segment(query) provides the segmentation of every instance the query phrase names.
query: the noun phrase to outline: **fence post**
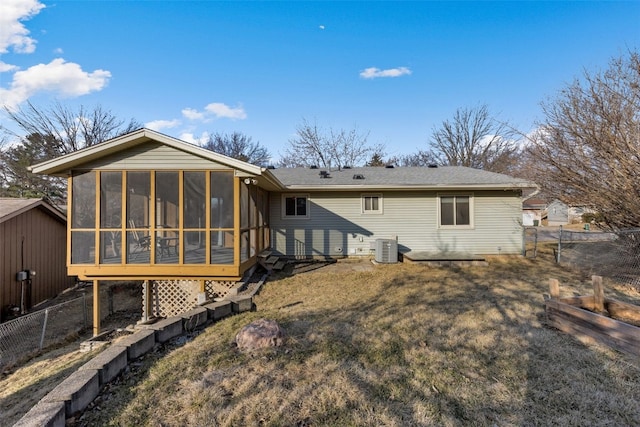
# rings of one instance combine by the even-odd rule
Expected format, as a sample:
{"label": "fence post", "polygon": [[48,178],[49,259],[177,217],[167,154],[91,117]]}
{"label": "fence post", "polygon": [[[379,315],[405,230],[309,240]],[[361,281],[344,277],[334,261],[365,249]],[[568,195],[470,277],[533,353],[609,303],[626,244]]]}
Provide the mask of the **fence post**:
{"label": "fence post", "polygon": [[40,342],[39,347],[40,350],[42,350],[44,343],[45,336],[48,319],[49,310],[48,307],[45,311],[44,317],[42,330]]}
{"label": "fence post", "polygon": [[556,263],[560,263],[561,257],[562,244],[562,240],[563,228],[561,224],[559,227],[559,235],[558,246]]}
{"label": "fence post", "polygon": [[559,289],[559,281],[556,279],[551,278],[553,279],[549,279],[549,286],[550,296],[553,300],[559,298],[560,294]]}
{"label": "fence post", "polygon": [[604,312],[604,296],[603,279],[601,276],[593,275],[592,279],[594,294],[594,303],[595,307],[594,308],[596,312]]}

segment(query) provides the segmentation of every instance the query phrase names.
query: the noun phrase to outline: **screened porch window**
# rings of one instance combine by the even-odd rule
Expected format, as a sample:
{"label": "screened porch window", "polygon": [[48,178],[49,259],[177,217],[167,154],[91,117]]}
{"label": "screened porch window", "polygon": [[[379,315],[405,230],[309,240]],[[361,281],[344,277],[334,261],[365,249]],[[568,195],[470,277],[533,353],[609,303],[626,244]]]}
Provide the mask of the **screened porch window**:
{"label": "screened porch window", "polygon": [[210,208],[210,237],[211,241],[210,248],[210,258],[212,264],[234,264],[234,258],[234,182],[232,174],[224,172],[212,172],[210,180],[211,193]]}
{"label": "screened porch window", "polygon": [[236,182],[232,171],[95,171],[84,173],[77,173],[71,179],[71,264],[108,265],[147,265],[186,264],[194,265],[213,264],[233,265],[235,261],[234,240],[235,213],[234,186]]}
{"label": "screened porch window", "polygon": [[71,227],[71,262],[74,264],[95,264],[96,220],[96,172],[87,172],[75,175],[72,179],[72,186]]}
{"label": "screened porch window", "polygon": [[126,172],[126,212],[127,242],[126,246],[128,251],[126,263],[130,264],[150,264],[150,258],[151,236],[150,234],[151,188],[151,177],[149,172]]}
{"label": "screened porch window", "polygon": [[184,262],[188,264],[204,264],[206,261],[206,172],[184,172],[183,180],[184,186],[183,221],[184,235],[183,254]]}

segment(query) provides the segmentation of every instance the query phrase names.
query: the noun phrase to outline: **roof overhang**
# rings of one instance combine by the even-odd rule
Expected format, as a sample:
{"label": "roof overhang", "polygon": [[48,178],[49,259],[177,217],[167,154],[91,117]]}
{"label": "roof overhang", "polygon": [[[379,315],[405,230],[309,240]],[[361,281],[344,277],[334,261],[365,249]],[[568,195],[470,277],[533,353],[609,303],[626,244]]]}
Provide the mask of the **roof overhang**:
{"label": "roof overhang", "polygon": [[286,191],[383,191],[410,191],[414,190],[423,191],[463,191],[500,190],[504,191],[509,190],[522,190],[530,188],[536,188],[535,184],[526,182],[521,183],[501,184],[449,184],[437,185],[432,184],[418,185],[325,185],[289,185],[285,187]]}

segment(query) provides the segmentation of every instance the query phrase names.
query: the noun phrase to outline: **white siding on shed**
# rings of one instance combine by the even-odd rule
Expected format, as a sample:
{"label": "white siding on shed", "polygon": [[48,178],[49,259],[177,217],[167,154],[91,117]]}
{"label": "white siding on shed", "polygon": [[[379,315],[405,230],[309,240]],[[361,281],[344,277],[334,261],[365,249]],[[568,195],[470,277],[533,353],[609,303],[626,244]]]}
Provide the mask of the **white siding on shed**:
{"label": "white siding on shed", "polygon": [[383,215],[362,214],[361,192],[313,192],[309,194],[309,218],[290,220],[282,217],[281,211],[282,196],[277,193],[271,195],[272,248],[278,252],[293,256],[318,256],[369,255],[372,242],[379,238],[397,238],[400,251],[467,252],[477,254],[520,253],[522,248],[522,203],[518,193],[509,191],[478,191],[472,193],[474,198],[473,229],[444,229],[438,227],[437,193],[425,191],[399,192],[386,191],[381,193],[383,197]]}

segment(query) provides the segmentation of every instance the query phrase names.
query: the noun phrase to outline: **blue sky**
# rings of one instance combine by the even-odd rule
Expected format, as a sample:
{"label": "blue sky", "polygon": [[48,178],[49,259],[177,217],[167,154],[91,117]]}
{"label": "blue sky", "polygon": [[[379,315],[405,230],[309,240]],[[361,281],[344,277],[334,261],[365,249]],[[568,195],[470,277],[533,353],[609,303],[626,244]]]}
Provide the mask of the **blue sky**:
{"label": "blue sky", "polygon": [[[285,2],[1,0],[0,5],[0,104],[16,107],[29,100],[39,106],[47,106],[56,100],[70,106],[99,104],[121,118],[131,118],[168,135],[196,143],[210,133],[240,131],[268,148],[276,161],[304,118],[326,129],[353,129],[369,133],[369,143],[386,145],[388,155],[404,155],[425,148],[433,128],[452,116],[457,108],[487,104],[493,115],[528,133],[541,117],[540,102],[553,97],[584,70],[595,71],[606,68],[610,59],[640,46],[640,1],[507,2]],[[12,126],[2,117],[0,124]]]}

